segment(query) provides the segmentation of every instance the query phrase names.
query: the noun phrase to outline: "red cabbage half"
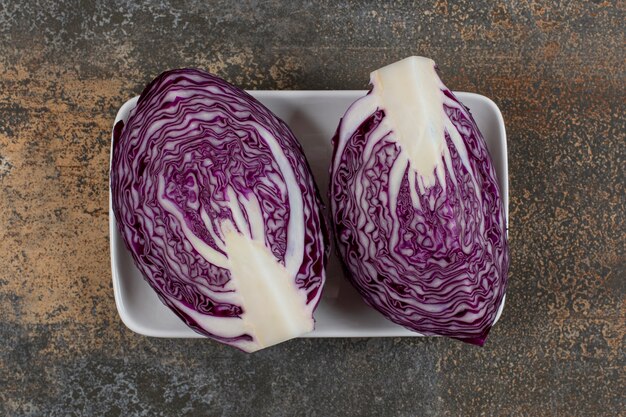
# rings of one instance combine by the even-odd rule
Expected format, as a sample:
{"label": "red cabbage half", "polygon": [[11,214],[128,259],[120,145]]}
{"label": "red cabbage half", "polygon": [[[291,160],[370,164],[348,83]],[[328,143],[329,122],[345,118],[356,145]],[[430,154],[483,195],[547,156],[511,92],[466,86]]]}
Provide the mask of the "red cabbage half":
{"label": "red cabbage half", "polygon": [[196,332],[247,351],[254,351],[309,332],[314,328],[313,312],[319,301],[325,278],[324,269],[327,255],[326,230],[321,211],[321,200],[302,149],[287,125],[251,96],[217,77],[199,70],[184,69],[165,72],[148,85],[141,95],[125,126],[116,126],[111,173],[112,202],[120,232],[138,268],[163,302]]}
{"label": "red cabbage half", "polygon": [[333,156],[329,194],[334,223],[335,239],[349,278],[368,304],[396,323],[425,335],[443,335],[479,345],[483,345],[505,295],[509,259],[504,213],[494,169],[485,142],[470,113],[442,83],[431,59],[411,57],[371,73],[372,90],[349,108],[341,121],[333,141]]}

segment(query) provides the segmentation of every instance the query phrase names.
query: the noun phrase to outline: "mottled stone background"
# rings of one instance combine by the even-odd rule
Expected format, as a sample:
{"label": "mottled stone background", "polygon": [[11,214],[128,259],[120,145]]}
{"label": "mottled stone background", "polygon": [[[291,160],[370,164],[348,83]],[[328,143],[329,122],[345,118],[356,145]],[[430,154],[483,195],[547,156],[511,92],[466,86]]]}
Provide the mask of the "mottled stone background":
{"label": "mottled stone background", "polygon": [[[36,1],[0,1],[0,416],[64,415],[353,416],[518,415],[609,416],[626,415],[625,306],[625,80],[626,6],[623,1],[559,2],[510,1],[497,5],[490,1],[359,2],[247,1],[235,6],[234,2]],[[206,340],[160,340],[136,335],[123,326],[114,306],[108,248],[108,170],[110,129],[117,108],[163,69],[185,66],[203,67],[247,89],[365,89],[368,71],[414,53],[434,57],[449,88],[491,96],[503,111],[508,133],[511,198],[510,228],[512,262],[506,310],[484,349],[445,339],[369,339],[295,340],[250,356]]]}

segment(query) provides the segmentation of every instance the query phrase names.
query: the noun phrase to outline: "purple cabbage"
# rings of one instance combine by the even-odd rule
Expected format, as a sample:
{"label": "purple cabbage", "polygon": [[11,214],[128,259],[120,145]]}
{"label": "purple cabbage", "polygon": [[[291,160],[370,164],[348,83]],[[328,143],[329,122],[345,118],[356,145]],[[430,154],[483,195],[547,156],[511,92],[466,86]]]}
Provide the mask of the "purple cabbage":
{"label": "purple cabbage", "polygon": [[[334,149],[329,192],[336,242],[349,279],[367,303],[392,321],[424,335],[442,335],[479,345],[484,344],[505,294],[509,261],[504,212],[493,165],[484,140],[470,112],[434,75],[443,105],[433,111],[452,122],[446,125],[442,152],[437,154],[439,171],[431,172],[432,183],[422,179],[403,155],[402,145],[395,130],[398,120],[389,120],[384,103],[376,102],[378,78],[372,74],[373,90],[350,107],[342,119],[333,140]],[[429,81],[417,77],[416,85],[422,86]]]}
{"label": "purple cabbage", "polygon": [[324,281],[328,245],[319,194],[301,147],[286,124],[246,92],[213,75],[193,68],[164,72],[145,88],[125,125],[116,125],[111,170],[111,186],[114,212],[122,236],[138,268],[162,301],[196,332],[246,351],[254,351],[313,330],[313,312],[319,301]]}

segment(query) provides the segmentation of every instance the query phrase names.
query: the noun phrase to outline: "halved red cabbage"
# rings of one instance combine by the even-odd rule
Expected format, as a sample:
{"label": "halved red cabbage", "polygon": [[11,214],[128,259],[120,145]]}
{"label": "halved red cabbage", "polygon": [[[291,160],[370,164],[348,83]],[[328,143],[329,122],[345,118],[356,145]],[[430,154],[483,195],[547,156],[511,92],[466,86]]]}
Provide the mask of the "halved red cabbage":
{"label": "halved red cabbage", "polygon": [[411,57],[371,73],[372,90],[348,109],[341,121],[333,141],[334,147],[329,194],[337,245],[349,278],[368,304],[394,322],[425,335],[442,335],[480,345],[484,343],[505,295],[509,260],[504,213],[494,169],[484,140],[470,113],[442,83],[431,59]]}
{"label": "halved red cabbage", "polygon": [[138,268],[163,302],[191,328],[206,336],[251,352],[314,330],[313,312],[319,301],[324,280],[327,252],[326,231],[318,192],[301,147],[286,124],[250,95],[215,76],[196,69],[181,69],[162,73],[143,91],[125,126],[116,126],[111,171],[112,202],[120,232]]}

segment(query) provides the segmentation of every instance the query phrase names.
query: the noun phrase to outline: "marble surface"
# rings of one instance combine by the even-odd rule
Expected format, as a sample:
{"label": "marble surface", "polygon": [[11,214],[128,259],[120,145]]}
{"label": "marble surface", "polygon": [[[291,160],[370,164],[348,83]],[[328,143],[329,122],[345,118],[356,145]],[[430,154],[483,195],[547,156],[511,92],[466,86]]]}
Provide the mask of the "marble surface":
{"label": "marble surface", "polygon": [[[156,1],[0,1],[0,351],[0,416],[106,415],[313,416],[565,415],[570,416],[625,415],[625,175],[625,7],[623,2],[458,1],[398,2]],[[492,98],[502,109],[508,132],[511,198],[510,239],[512,261],[506,310],[483,349],[440,338],[294,340],[250,356],[206,340],[168,340],[142,337],[126,329],[117,315],[112,292],[107,230],[109,134],[116,109],[162,70],[185,66],[202,67],[246,89],[363,89],[370,70],[412,54],[431,56],[439,65],[443,79],[451,89],[476,92]]]}

